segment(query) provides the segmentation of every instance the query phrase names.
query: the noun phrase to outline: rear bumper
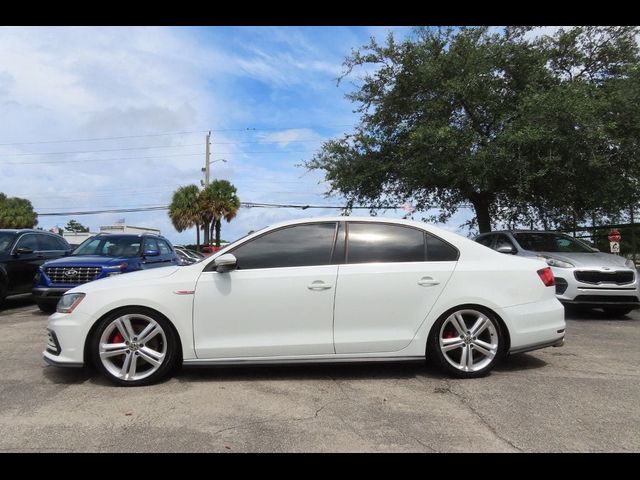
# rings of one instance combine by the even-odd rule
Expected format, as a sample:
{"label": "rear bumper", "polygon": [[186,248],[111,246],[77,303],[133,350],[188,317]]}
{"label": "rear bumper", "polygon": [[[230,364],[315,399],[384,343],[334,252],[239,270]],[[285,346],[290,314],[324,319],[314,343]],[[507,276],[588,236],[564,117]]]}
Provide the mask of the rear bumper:
{"label": "rear bumper", "polygon": [[553,297],[543,301],[508,307],[503,310],[503,319],[507,325],[510,336],[510,346],[509,353],[519,353],[562,344],[564,339],[566,325],[564,317],[565,313],[564,308],[557,298]]}

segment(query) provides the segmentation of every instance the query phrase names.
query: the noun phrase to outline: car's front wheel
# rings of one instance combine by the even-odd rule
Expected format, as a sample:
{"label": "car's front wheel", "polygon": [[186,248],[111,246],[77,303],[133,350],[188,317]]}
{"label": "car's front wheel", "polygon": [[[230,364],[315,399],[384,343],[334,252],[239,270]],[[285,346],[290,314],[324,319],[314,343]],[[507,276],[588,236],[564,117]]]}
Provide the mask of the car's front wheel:
{"label": "car's front wheel", "polygon": [[429,337],[427,348],[427,353],[434,362],[450,375],[462,378],[472,378],[482,376],[488,373],[500,359],[503,350],[504,340],[504,335],[500,324],[494,315],[474,308],[470,307],[457,309],[448,312],[436,321]]}
{"label": "car's front wheel", "polygon": [[133,308],[119,311],[104,318],[95,329],[91,343],[91,351],[94,365],[114,383],[124,386],[136,386],[147,385],[157,382],[167,375],[177,363],[179,351],[177,337],[170,323],[166,318],[154,311],[140,308]]}

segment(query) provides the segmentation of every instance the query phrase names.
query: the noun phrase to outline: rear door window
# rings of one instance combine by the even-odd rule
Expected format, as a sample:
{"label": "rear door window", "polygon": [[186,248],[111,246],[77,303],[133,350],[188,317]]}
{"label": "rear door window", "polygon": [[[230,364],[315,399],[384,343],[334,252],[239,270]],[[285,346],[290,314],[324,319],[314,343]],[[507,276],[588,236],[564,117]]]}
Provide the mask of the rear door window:
{"label": "rear door window", "polygon": [[372,263],[421,262],[426,260],[425,241],[424,231],[415,228],[389,224],[375,223],[364,223],[348,222],[348,231],[347,264]]}

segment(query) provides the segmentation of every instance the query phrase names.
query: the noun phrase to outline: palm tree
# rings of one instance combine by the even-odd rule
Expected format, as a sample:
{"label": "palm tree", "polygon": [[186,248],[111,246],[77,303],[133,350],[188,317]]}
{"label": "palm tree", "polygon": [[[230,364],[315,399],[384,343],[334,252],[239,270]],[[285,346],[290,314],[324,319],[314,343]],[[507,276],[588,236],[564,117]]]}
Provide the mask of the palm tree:
{"label": "palm tree", "polygon": [[[215,229],[215,241],[216,246],[220,247],[220,240],[221,220],[224,219],[229,222],[236,216],[240,206],[240,201],[236,193],[236,189],[228,180],[213,180],[200,194],[200,206],[202,213],[207,219],[211,219],[211,230]],[[213,232],[209,232],[211,237]]]}
{"label": "palm tree", "polygon": [[178,188],[173,194],[168,213],[174,227],[179,233],[187,229],[195,226],[197,235],[197,246],[200,247],[200,235],[201,215],[199,205],[199,201],[200,189],[195,185],[186,185]]}

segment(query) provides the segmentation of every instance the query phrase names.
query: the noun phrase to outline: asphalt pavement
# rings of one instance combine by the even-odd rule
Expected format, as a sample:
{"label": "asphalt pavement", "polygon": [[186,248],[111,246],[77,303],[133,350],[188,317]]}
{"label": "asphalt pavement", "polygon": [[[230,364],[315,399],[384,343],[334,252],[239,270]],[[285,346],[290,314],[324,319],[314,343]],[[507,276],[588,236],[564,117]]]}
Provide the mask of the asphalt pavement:
{"label": "asphalt pavement", "polygon": [[0,452],[461,452],[640,452],[640,310],[616,319],[599,312],[567,316],[566,345],[513,356],[486,377],[472,380],[449,380],[432,367],[421,363],[309,366],[185,368],[161,384],[138,388],[115,387],[95,372],[51,367],[42,360],[47,316],[27,299],[12,299],[0,313]]}

